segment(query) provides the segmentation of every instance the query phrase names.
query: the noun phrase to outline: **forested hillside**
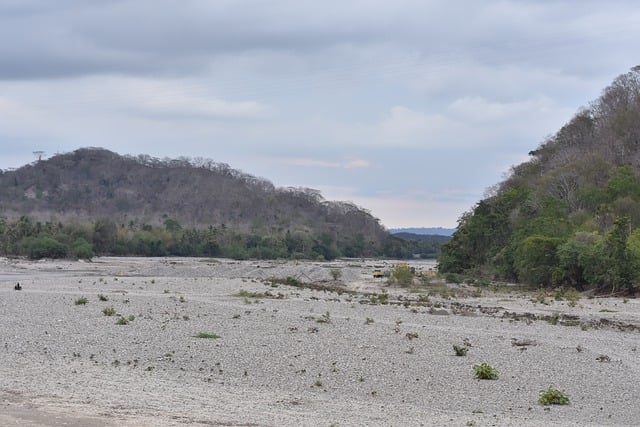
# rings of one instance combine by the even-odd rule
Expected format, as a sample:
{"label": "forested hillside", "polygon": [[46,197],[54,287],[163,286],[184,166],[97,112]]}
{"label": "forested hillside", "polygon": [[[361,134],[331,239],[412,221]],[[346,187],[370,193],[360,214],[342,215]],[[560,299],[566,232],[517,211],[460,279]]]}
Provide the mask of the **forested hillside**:
{"label": "forested hillside", "polygon": [[633,292],[640,278],[640,73],[635,69],[615,79],[589,108],[581,108],[569,122],[530,153],[530,160],[513,168],[509,177],[494,188],[491,195],[477,203],[475,207],[459,219],[459,226],[451,241],[444,246],[439,261],[440,271],[497,278],[544,286],[566,286],[580,289],[595,288],[603,292]]}
{"label": "forested hillside", "polygon": [[339,256],[403,256],[407,254],[406,245],[399,239],[392,237],[369,212],[350,203],[325,201],[317,190],[302,188],[278,188],[269,182],[206,159],[159,159],[148,156],[123,156],[100,148],[85,148],[30,164],[16,170],[0,173],[0,254],[20,254],[34,257],[91,254],[188,255],[217,255],[241,258],[249,257],[268,258],[288,257],[329,259]]}

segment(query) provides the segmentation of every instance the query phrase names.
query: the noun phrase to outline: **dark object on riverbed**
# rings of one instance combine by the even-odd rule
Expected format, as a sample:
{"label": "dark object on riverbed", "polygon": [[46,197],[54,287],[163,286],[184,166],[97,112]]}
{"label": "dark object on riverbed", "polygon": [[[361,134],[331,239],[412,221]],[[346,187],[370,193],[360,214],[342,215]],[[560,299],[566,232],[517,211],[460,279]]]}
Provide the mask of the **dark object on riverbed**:
{"label": "dark object on riverbed", "polygon": [[14,290],[22,290],[22,287],[19,282],[14,286]]}

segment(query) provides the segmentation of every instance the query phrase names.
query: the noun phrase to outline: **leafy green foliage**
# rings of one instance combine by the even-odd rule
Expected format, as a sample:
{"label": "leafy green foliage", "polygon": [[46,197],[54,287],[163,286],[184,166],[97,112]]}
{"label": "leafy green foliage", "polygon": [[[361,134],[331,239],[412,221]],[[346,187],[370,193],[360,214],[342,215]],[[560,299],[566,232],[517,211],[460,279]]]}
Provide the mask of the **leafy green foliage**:
{"label": "leafy green foliage", "polygon": [[567,405],[571,402],[567,394],[562,391],[550,387],[546,390],[541,390],[538,402],[542,405]]}
{"label": "leafy green foliage", "polygon": [[97,255],[175,256],[222,257],[237,259],[305,259],[328,260],[342,256],[380,256],[388,250],[395,251],[397,256],[411,256],[407,242],[388,236],[391,246],[377,247],[365,245],[362,234],[343,237],[338,241],[329,232],[315,235],[308,231],[273,231],[263,234],[255,232],[242,232],[230,229],[223,225],[219,227],[211,226],[199,229],[182,227],[176,220],[166,218],[162,227],[133,221],[127,224],[115,224],[111,219],[100,219],[91,224],[34,223],[27,216],[15,221],[0,220],[0,255],[23,255],[33,259],[48,258],[66,258],[90,259]]}
{"label": "leafy green foliage", "polygon": [[530,154],[530,161],[514,167],[510,176],[494,188],[491,194],[459,219],[459,225],[451,240],[443,246],[439,260],[439,271],[445,275],[452,273],[491,279],[499,278],[548,287],[574,287],[578,290],[595,289],[601,292],[634,293],[640,280],[640,169],[636,160],[640,155],[640,125],[640,73],[628,73],[617,78],[590,109],[583,109],[568,123]]}
{"label": "leafy green foliage", "polygon": [[410,267],[405,264],[399,264],[394,267],[390,273],[388,280],[390,284],[406,287],[410,286],[413,282],[414,274]]}
{"label": "leafy green foliage", "polygon": [[214,333],[199,332],[199,333],[193,336],[193,337],[197,338],[210,339],[217,339],[221,338],[221,336]]}
{"label": "leafy green foliage", "polygon": [[475,378],[477,379],[492,380],[496,380],[498,377],[498,372],[495,368],[490,365],[486,363],[481,363],[483,364],[473,366]]}
{"label": "leafy green foliage", "polygon": [[116,312],[115,308],[111,307],[107,307],[102,310],[103,315],[106,316],[112,316],[116,314]]}
{"label": "leafy green foliage", "polygon": [[23,241],[23,245],[30,259],[53,258],[62,258],[67,257],[68,247],[51,236],[45,235],[34,237],[27,238]]}

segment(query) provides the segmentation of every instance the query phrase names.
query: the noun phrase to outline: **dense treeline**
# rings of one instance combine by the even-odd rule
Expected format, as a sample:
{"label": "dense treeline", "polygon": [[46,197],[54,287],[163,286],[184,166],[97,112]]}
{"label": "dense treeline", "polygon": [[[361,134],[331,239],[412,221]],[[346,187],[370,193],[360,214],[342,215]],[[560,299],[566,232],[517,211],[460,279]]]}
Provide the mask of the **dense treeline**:
{"label": "dense treeline", "polygon": [[448,236],[438,235],[428,235],[405,232],[394,233],[395,237],[400,238],[406,241],[410,252],[415,257],[426,259],[436,259],[440,254],[442,245],[452,239]]}
{"label": "dense treeline", "polygon": [[594,288],[603,292],[634,293],[640,280],[640,75],[634,71],[617,78],[589,108],[580,110],[572,120],[530,154],[530,160],[513,168],[511,175],[494,189],[492,194],[459,219],[459,226],[451,241],[444,245],[439,261],[440,271],[512,280],[535,285],[574,287],[578,289]]}
{"label": "dense treeline", "polygon": [[131,221],[127,224],[117,224],[109,219],[101,219],[91,223],[82,224],[74,223],[36,222],[24,216],[15,221],[0,219],[0,254],[7,256],[26,256],[32,259],[49,258],[78,258],[89,259],[96,255],[179,256],[212,256],[239,259],[275,259],[279,258],[328,260],[340,257],[386,256],[393,257],[405,257],[411,254],[406,243],[390,236],[381,248],[373,242],[367,242],[362,235],[356,235],[349,239],[342,238],[326,233],[315,235],[307,230],[290,230],[280,235],[264,235],[233,230],[223,225],[204,228],[183,228],[179,222],[171,218],[165,218],[162,227]]}

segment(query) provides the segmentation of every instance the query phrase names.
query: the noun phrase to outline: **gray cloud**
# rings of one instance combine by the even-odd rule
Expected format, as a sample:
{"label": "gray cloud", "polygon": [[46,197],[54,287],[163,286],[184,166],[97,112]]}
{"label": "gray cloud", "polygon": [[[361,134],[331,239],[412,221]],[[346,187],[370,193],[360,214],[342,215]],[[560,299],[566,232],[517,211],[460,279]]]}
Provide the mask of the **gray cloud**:
{"label": "gray cloud", "polygon": [[495,0],[481,1],[363,0],[312,2],[240,0],[87,0],[5,0],[0,3],[0,169],[32,161],[32,151],[43,149],[49,154],[85,146],[101,146],[123,153],[176,157],[183,155],[209,157],[282,184],[326,188],[327,197],[347,197],[380,210],[385,225],[454,225],[458,215],[481,197],[482,193],[549,134],[557,130],[581,106],[596,98],[612,79],[640,62],[636,55],[640,31],[640,10],[633,1],[569,1]]}

